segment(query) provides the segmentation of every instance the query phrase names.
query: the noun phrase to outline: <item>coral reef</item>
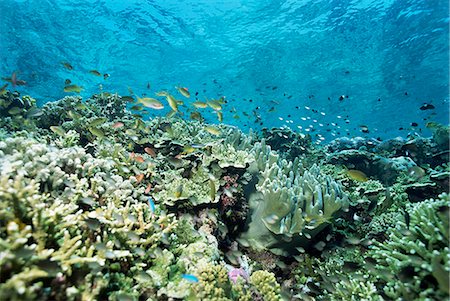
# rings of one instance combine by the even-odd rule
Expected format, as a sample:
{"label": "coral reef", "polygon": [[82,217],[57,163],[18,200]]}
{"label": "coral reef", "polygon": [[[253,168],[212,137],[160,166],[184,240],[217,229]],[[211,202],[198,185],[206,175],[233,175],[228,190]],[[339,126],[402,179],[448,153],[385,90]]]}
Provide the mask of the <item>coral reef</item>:
{"label": "coral reef", "polygon": [[323,147],[312,142],[310,136],[283,128],[245,134],[231,126],[206,124],[174,117],[156,117],[146,121],[126,108],[132,97],[103,92],[84,101],[79,97],[67,97],[38,109],[33,98],[6,91],[0,98],[0,300],[329,300],[442,300],[449,297],[449,207],[448,186],[450,174],[445,126],[430,123],[433,135],[432,139],[417,136],[385,141],[362,138],[339,138]]}

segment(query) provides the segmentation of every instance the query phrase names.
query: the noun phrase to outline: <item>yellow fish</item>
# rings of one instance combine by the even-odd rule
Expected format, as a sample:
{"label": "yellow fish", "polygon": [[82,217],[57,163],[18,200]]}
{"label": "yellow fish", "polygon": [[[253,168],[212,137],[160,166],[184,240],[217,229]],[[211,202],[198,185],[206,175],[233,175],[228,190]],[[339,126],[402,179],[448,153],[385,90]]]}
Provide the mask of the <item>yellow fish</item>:
{"label": "yellow fish", "polygon": [[205,102],[195,101],[197,102],[194,102],[192,103],[194,107],[199,108],[205,108],[209,105]]}
{"label": "yellow fish", "polygon": [[154,93],[157,95],[155,96],[166,96],[169,94],[165,91],[162,91]]}
{"label": "yellow fish", "polygon": [[209,133],[213,135],[217,136],[221,134],[221,132],[218,128],[211,126],[206,126],[204,129]]}
{"label": "yellow fish", "polygon": [[213,109],[217,111],[222,110],[222,107],[220,102],[216,100],[211,100],[207,102],[208,107],[209,106]]}
{"label": "yellow fish", "polygon": [[161,102],[154,98],[146,97],[143,98],[137,97],[137,101],[142,104],[146,107],[154,109],[159,110],[164,108],[164,106]]}
{"label": "yellow fish", "polygon": [[73,67],[70,63],[66,62],[61,62],[64,67],[69,70],[73,70]]}
{"label": "yellow fish", "polygon": [[0,95],[2,95],[6,93],[6,88],[8,85],[9,84],[4,84],[4,85],[0,87]]}
{"label": "yellow fish", "polygon": [[185,97],[188,98],[190,97],[190,93],[187,88],[183,87],[176,87],[176,88],[180,94],[181,94]]}
{"label": "yellow fish", "polygon": [[196,120],[200,121],[200,122],[204,120],[204,119],[200,113],[198,112],[192,112],[191,114],[190,112],[190,117],[192,120]]}
{"label": "yellow fish", "polygon": [[176,198],[180,198],[182,194],[183,186],[184,185],[179,185],[176,190],[174,195],[175,195]]}
{"label": "yellow fish", "polygon": [[80,93],[83,88],[83,87],[76,85],[69,85],[64,87],[64,92],[71,92]]}
{"label": "yellow fish", "polygon": [[92,127],[96,127],[106,122],[107,120],[107,118],[103,117],[97,117],[99,118],[95,118],[89,122],[89,125]]}
{"label": "yellow fish", "polygon": [[95,70],[90,70],[89,73],[96,76],[101,76],[101,73],[99,71]]}
{"label": "yellow fish", "polygon": [[176,99],[171,95],[167,93],[166,98],[168,102],[170,107],[171,107],[174,112],[178,112],[178,104]]}
{"label": "yellow fish", "polygon": [[368,181],[368,176],[367,178],[366,174],[361,171],[352,169],[346,171],[346,175],[353,180],[361,182],[365,182]]}
{"label": "yellow fish", "polygon": [[89,127],[88,129],[91,133],[99,138],[101,138],[105,137],[105,135],[103,131],[101,129],[93,127]]}
{"label": "yellow fish", "polygon": [[217,115],[219,122],[222,122],[223,120],[223,113],[219,111],[217,111]]}
{"label": "yellow fish", "polygon": [[50,130],[57,134],[61,136],[63,136],[67,133],[65,131],[62,127],[58,126],[50,126]]}

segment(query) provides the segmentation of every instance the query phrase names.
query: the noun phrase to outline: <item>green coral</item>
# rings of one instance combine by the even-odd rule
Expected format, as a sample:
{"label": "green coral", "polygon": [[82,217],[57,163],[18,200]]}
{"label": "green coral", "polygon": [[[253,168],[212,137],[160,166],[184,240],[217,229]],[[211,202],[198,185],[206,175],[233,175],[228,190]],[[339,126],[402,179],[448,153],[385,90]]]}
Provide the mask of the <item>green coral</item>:
{"label": "green coral", "polygon": [[280,286],[277,281],[273,273],[266,271],[260,270],[262,271],[255,271],[250,277],[250,281],[252,285],[256,288],[258,294],[262,297],[264,301],[281,301],[280,290]]}
{"label": "green coral", "polygon": [[449,274],[450,270],[449,251],[449,196],[443,193],[437,201],[432,199],[408,206],[407,210],[410,217],[409,226],[404,220],[399,220],[396,227],[388,230],[388,240],[384,242],[376,242],[372,247],[371,255],[377,259],[378,278],[385,284],[383,289],[386,295],[395,299],[402,298],[406,300],[421,300],[425,298],[436,299],[444,299],[449,297]]}
{"label": "green coral", "polygon": [[251,245],[257,249],[266,248],[277,254],[284,255],[294,252],[296,247],[303,246],[310,244],[310,239],[322,230],[333,221],[334,217],[341,209],[345,209],[347,205],[347,198],[340,185],[330,177],[322,174],[316,165],[305,171],[298,159],[291,162],[281,160],[264,144],[255,145],[257,159],[252,168],[261,171],[256,173],[259,181],[256,185],[257,192],[251,196],[250,205],[253,212],[248,227],[248,231],[241,235],[240,242],[247,246]]}

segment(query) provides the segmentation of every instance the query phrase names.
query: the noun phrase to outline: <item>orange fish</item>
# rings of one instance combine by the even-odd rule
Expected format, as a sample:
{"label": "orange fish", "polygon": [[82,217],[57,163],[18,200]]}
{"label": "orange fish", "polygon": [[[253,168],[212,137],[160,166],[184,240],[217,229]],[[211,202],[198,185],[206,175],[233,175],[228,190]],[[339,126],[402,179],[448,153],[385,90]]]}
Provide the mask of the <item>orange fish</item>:
{"label": "orange fish", "polygon": [[153,186],[149,183],[147,186],[146,190],[143,192],[146,194],[148,194],[150,191],[152,187]]}
{"label": "orange fish", "polygon": [[156,153],[153,148],[147,147],[143,149],[145,150],[144,151],[149,155],[154,158],[157,156]]}
{"label": "orange fish", "polygon": [[136,176],[137,183],[140,183],[144,178],[145,177],[144,174],[140,174]]}
{"label": "orange fish", "polygon": [[145,162],[145,159],[141,156],[135,156],[134,159],[135,161],[141,163]]}
{"label": "orange fish", "polygon": [[116,129],[117,128],[123,127],[125,125],[121,122],[117,122],[113,124],[112,127],[112,128]]}

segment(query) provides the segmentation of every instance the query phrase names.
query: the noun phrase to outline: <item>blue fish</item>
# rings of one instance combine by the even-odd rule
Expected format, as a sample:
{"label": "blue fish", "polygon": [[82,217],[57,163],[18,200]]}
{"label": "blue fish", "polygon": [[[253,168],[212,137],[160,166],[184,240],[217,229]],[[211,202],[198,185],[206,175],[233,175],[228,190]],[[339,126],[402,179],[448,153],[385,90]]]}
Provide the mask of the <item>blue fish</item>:
{"label": "blue fish", "polygon": [[154,201],[150,198],[149,197],[148,201],[150,209],[152,212],[153,213],[155,213],[155,205]]}
{"label": "blue fish", "polygon": [[195,276],[191,274],[182,274],[182,278],[186,279],[187,281],[195,283],[199,282],[199,279]]}

